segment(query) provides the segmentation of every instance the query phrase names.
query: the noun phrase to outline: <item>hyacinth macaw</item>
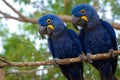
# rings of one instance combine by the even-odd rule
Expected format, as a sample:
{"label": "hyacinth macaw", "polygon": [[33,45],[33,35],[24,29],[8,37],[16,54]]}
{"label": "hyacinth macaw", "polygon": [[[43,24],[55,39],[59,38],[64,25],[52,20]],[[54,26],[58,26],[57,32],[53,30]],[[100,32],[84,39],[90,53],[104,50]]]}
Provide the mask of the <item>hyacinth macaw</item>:
{"label": "hyacinth macaw", "polygon": [[[82,54],[81,46],[79,38],[76,33],[72,30],[68,30],[65,25],[63,21],[57,16],[52,14],[47,14],[39,18],[38,23],[39,28],[39,32],[42,37],[44,37],[45,34],[48,35],[48,46],[51,53],[54,59],[58,59],[57,58],[61,59],[68,58],[72,58],[77,57]],[[68,80],[83,80],[83,66],[82,62],[75,62],[77,63],[73,63],[65,65],[60,65],[58,64],[61,70],[61,71],[63,74],[67,79]]]}
{"label": "hyacinth macaw", "polygon": [[[80,30],[79,37],[79,38],[81,42],[83,52],[90,58],[90,54],[94,54],[92,55],[99,53],[104,53],[108,52],[112,50],[117,50],[117,46],[116,37],[114,30],[111,25],[107,22],[102,20],[103,19],[100,19],[98,14],[97,13],[94,8],[86,4],[82,4],[74,6],[74,9],[73,7],[71,14],[72,12],[72,21],[73,25],[76,29]],[[114,57],[104,60],[93,60],[91,64],[98,70],[100,74],[101,80],[115,80],[114,74],[115,74],[117,63],[117,57],[112,58]]]}

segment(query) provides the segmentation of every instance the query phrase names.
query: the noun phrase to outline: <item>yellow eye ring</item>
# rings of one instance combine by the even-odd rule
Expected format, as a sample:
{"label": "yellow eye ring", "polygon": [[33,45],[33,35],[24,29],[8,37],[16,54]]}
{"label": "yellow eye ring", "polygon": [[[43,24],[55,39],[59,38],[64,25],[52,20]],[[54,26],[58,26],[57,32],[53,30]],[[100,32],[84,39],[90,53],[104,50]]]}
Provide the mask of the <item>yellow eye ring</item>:
{"label": "yellow eye ring", "polygon": [[50,24],[52,22],[51,19],[47,19],[47,23]]}
{"label": "yellow eye ring", "polygon": [[83,10],[79,11],[83,14],[85,13],[85,10],[81,9]]}

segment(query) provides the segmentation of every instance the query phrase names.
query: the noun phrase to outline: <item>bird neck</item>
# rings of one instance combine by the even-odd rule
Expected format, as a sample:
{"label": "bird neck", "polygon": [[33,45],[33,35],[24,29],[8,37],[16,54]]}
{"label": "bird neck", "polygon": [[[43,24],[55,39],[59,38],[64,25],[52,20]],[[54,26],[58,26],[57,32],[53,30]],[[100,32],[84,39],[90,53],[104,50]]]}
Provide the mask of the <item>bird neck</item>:
{"label": "bird neck", "polygon": [[49,37],[49,38],[54,39],[56,39],[66,36],[67,32],[67,31],[66,27],[63,31],[57,32],[56,34],[52,34],[54,35]]}
{"label": "bird neck", "polygon": [[92,23],[89,25],[93,27],[91,27],[87,28],[89,27],[83,28],[85,32],[91,32],[99,28],[101,28],[102,22],[101,24],[101,20],[99,20],[94,24]]}

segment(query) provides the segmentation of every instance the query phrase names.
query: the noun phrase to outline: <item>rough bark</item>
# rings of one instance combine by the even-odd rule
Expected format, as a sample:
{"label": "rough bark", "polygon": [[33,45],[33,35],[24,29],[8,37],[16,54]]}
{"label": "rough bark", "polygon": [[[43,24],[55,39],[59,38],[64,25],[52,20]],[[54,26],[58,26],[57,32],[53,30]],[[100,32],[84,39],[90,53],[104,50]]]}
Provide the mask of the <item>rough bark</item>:
{"label": "rough bark", "polygon": [[[0,64],[0,67],[18,67],[29,66],[33,66],[48,65],[53,65],[54,64],[54,60],[44,61],[30,62],[11,62],[4,59],[0,58],[0,61],[4,62]],[[111,57],[114,57],[120,55],[120,50],[116,51],[113,51],[114,54],[109,53],[105,53],[99,54],[99,53],[95,55],[90,55],[90,59],[93,60],[102,60],[107,59]],[[68,64],[76,62],[87,61],[87,58],[84,54],[81,60],[81,57],[71,58],[62,59],[58,59],[55,61],[59,64]]]}
{"label": "rough bark", "polygon": [[5,80],[5,74],[3,69],[0,69],[0,80]]}

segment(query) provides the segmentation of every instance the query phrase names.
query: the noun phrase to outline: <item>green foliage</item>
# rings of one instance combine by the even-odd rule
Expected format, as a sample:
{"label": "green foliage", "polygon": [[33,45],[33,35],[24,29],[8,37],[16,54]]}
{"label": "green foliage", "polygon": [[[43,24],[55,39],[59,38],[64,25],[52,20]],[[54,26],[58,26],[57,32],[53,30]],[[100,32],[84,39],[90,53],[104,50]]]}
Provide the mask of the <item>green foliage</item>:
{"label": "green foliage", "polygon": [[103,4],[104,2],[104,8],[106,4],[110,4],[112,14],[114,18],[119,19],[120,19],[120,1],[118,0],[104,0]]}
{"label": "green foliage", "polygon": [[14,2],[19,2],[19,4],[24,3],[25,4],[29,4],[30,2],[30,0],[14,0]]}
{"label": "green foliage", "polygon": [[[37,37],[38,39],[38,25],[36,24],[26,23],[24,23],[20,25],[19,28],[20,29],[22,34],[31,35],[33,35]],[[32,27],[31,28],[31,26],[32,26]]]}
{"label": "green foliage", "polygon": [[[52,79],[59,80],[65,80],[65,76],[64,78],[62,74],[59,69],[60,68],[54,68],[52,67],[48,69],[49,73],[42,75],[44,76],[40,79],[43,80],[54,80]],[[52,74],[49,74],[50,73]]]}
{"label": "green foliage", "polygon": [[7,36],[7,34],[9,31],[4,25],[0,23],[0,37],[3,36]]}
{"label": "green foliage", "polygon": [[[5,24],[4,26],[1,22],[0,24],[0,38],[2,38],[2,45],[3,49],[2,54],[0,54],[1,57],[5,57],[7,59],[11,61],[19,62],[34,61],[42,61],[49,60],[50,56],[51,57],[49,53],[47,51],[48,47],[44,47],[48,45],[45,43],[36,43],[36,40],[39,39],[41,40],[41,38],[38,34],[38,29],[37,24],[27,23],[21,23],[18,27],[20,33],[19,34],[15,33],[10,33],[9,30]],[[92,5],[95,3],[93,2],[98,0],[14,0],[15,3],[23,4],[27,6],[29,5],[33,7],[35,10],[34,9],[33,13],[25,13],[26,9],[26,8],[20,6],[19,12],[20,10],[20,12],[25,14],[25,16],[33,18],[38,18],[43,15],[46,14],[51,13],[59,15],[71,15],[71,10],[73,6],[78,4],[85,3]],[[47,65],[43,67],[49,72],[45,74],[44,71],[42,75],[36,75],[36,72],[31,73],[27,74],[9,74],[5,76],[6,80],[65,80],[65,78],[60,71],[60,69],[58,68],[54,68],[53,66]],[[114,19],[119,18],[120,18],[120,1],[118,0],[103,0],[102,5],[99,0],[98,1],[98,5],[103,14],[104,12],[105,14],[105,9],[106,5],[110,4],[112,14]],[[100,80],[99,78],[99,74],[97,70],[89,64],[88,63],[84,63],[84,72],[85,80]],[[6,71],[4,72],[19,71],[27,71],[36,69],[39,67],[23,67],[17,68],[19,67],[11,68],[7,67],[3,69]],[[115,75],[119,78],[120,70],[120,65],[119,67],[118,65],[117,70]],[[67,27],[76,31],[77,32],[73,27],[71,23],[66,23]],[[38,45],[41,47],[37,48],[36,49],[36,45]],[[118,44],[120,44],[120,39],[118,39]],[[105,15],[104,17],[106,17]]]}
{"label": "green foliage", "polygon": [[[6,40],[5,41],[3,48],[4,48],[5,52],[4,54],[6,58],[11,60],[14,61],[25,61],[27,56],[29,59],[26,61],[30,61],[28,60],[32,59],[32,55],[38,53],[33,45],[35,43],[33,41],[29,41],[31,40],[27,38],[23,35],[20,35],[12,34],[12,36]],[[26,53],[27,51],[27,55]]]}

